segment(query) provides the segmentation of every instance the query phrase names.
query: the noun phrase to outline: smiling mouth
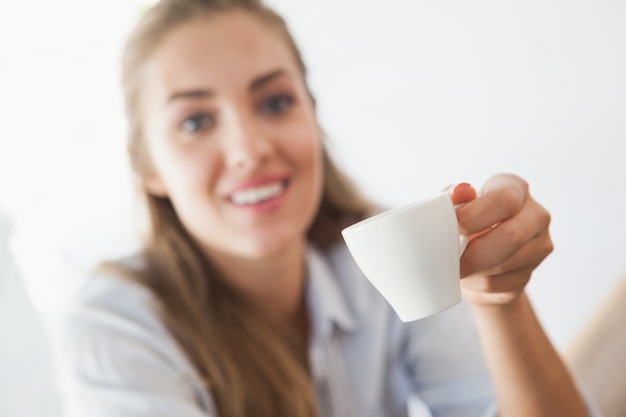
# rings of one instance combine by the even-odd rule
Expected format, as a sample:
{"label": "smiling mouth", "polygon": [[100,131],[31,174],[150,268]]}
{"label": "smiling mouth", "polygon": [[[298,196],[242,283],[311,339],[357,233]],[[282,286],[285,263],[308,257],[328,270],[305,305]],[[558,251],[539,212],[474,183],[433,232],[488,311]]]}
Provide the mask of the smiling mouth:
{"label": "smiling mouth", "polygon": [[272,199],[282,194],[285,190],[287,186],[287,181],[277,181],[263,185],[234,192],[230,196],[230,201],[237,206],[243,206],[259,204]]}

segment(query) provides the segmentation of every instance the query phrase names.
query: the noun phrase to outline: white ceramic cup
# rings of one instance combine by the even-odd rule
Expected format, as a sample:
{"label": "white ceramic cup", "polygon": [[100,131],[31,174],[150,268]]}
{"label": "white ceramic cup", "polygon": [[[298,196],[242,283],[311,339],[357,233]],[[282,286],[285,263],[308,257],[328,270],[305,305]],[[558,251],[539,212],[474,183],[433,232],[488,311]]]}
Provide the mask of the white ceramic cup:
{"label": "white ceramic cup", "polygon": [[359,222],[343,230],[342,234],[349,250],[355,261],[366,277],[390,304],[403,322],[413,321],[436,313],[458,304],[461,300],[460,283],[460,258],[468,242],[468,238],[459,234],[458,224],[454,205],[448,192],[444,192],[429,198],[398,208],[387,211]]}

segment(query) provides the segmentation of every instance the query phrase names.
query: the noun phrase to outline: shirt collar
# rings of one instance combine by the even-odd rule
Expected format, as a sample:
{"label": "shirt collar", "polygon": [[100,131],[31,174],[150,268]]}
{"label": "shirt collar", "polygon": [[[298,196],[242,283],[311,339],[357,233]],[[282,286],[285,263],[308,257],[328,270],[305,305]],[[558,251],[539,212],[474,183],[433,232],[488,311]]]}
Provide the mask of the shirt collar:
{"label": "shirt collar", "polygon": [[328,337],[333,329],[333,325],[346,332],[353,330],[355,326],[355,321],[343,288],[341,288],[339,280],[327,259],[318,249],[309,244],[307,248],[307,291],[306,295],[314,333],[318,337]]}

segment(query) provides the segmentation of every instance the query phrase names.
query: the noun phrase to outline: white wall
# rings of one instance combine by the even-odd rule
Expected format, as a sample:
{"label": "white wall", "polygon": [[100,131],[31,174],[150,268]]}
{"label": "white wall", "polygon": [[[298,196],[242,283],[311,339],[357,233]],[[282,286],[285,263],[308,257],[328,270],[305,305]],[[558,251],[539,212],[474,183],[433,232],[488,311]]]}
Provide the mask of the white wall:
{"label": "white wall", "polygon": [[530,286],[531,296],[551,338],[563,350],[592,311],[621,277],[626,276],[626,51],[626,2],[607,0],[564,0],[509,2],[494,1],[320,0],[313,2],[273,1],[288,17],[308,60],[313,89],[318,98],[320,115],[338,160],[372,198],[394,206],[432,194],[451,182],[470,181],[478,186],[496,172],[513,172],[529,181],[532,193],[553,215],[551,230],[556,250],[535,273]]}
{"label": "white wall", "polygon": [[[504,171],[517,173],[529,181],[533,195],[553,214],[552,233],[557,250],[537,269],[529,291],[548,333],[559,348],[564,349],[587,318],[626,271],[626,24],[626,3],[621,0],[531,0],[522,2],[433,0],[274,0],[269,2],[286,16],[309,64],[311,86],[318,99],[319,115],[329,137],[329,145],[341,165],[375,201],[396,206],[436,192],[447,184],[467,180],[479,186],[492,174]],[[107,246],[104,241],[85,240],[85,226],[96,221],[111,230],[112,215],[124,209],[130,193],[123,161],[123,132],[116,69],[120,38],[141,2],[74,2],[56,2],[37,18],[24,9],[22,16],[37,20],[38,32],[0,9],[0,207],[22,221],[25,240],[31,239],[35,269],[60,259],[81,266],[95,254],[89,248]],[[1,311],[17,319],[0,323],[2,338],[18,325],[31,334],[24,343],[35,346],[41,333],[28,307],[21,286],[0,287],[19,295]],[[49,375],[44,342],[38,350],[16,359],[1,353],[0,366],[4,371],[7,360],[20,360],[25,373],[38,369]],[[56,276],[37,281],[45,294],[65,279],[55,263]],[[61,15],[85,17],[68,21],[69,34],[56,36]],[[11,387],[8,395],[35,395],[23,388]],[[1,33],[13,21],[14,34]],[[28,416],[13,409],[9,416]],[[3,61],[3,47],[11,53]]]}

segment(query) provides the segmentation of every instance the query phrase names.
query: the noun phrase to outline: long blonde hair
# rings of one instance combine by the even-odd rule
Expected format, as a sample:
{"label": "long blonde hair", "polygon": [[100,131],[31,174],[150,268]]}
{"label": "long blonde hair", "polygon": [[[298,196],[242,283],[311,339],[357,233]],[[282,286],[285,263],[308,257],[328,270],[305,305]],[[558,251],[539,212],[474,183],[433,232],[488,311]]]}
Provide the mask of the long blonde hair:
{"label": "long blonde hair", "polygon": [[[303,341],[287,325],[283,326],[267,319],[241,300],[222,280],[216,278],[217,274],[180,221],[170,200],[150,194],[140,187],[149,215],[150,231],[145,246],[146,267],[143,271],[127,274],[150,289],[163,306],[163,320],[188,356],[214,398],[220,417],[286,417],[315,415],[315,400],[307,365],[307,349]],[[143,65],[166,35],[175,28],[191,20],[207,18],[233,10],[246,10],[280,34],[292,52],[304,76],[306,69],[300,54],[282,18],[257,0],[163,0],[146,13],[128,39],[123,56],[122,76],[128,124],[131,163],[138,177],[150,167],[150,159],[146,147],[140,110],[141,80]],[[370,204],[357,193],[351,184],[338,170],[324,150],[324,182],[321,204],[308,234],[308,239],[323,250],[340,240],[340,232],[343,227],[363,218],[371,209]]]}

